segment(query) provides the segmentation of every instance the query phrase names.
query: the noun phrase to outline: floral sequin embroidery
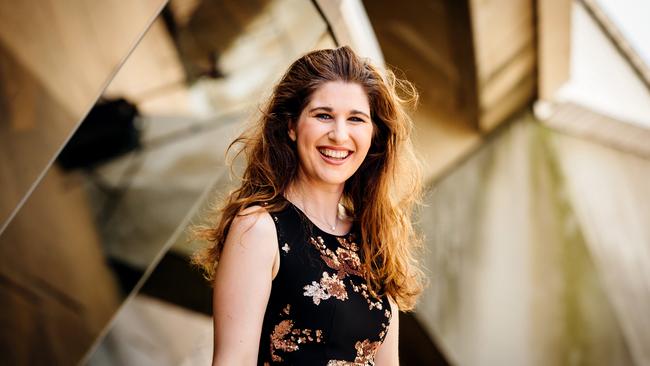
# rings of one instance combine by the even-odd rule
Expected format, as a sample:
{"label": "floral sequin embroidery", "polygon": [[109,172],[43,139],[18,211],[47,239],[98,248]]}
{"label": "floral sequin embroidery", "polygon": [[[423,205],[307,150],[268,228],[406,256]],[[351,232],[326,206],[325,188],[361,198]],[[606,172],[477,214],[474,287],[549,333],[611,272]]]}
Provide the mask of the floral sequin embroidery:
{"label": "floral sequin embroidery", "polygon": [[289,335],[293,329],[293,321],[287,319],[282,321],[276,325],[271,335],[271,356],[273,361],[280,362],[284,360],[274,352],[277,350],[281,350],[285,352],[292,352],[298,350],[298,346],[293,340],[287,339],[287,335]]}
{"label": "floral sequin embroidery", "polygon": [[350,241],[346,238],[337,238],[340,245],[335,252],[326,247],[323,238],[319,236],[315,238],[311,237],[308,241],[318,249],[324,262],[331,268],[337,271],[338,276],[341,280],[348,275],[363,276],[360,259],[357,253],[358,249],[356,243],[352,242],[353,236],[350,234]]}
{"label": "floral sequin embroidery", "polygon": [[[381,324],[382,328],[382,330],[379,334],[381,340],[383,341],[386,334],[388,330],[387,327],[386,323],[382,322]],[[388,319],[389,323],[390,321],[390,317],[391,313],[389,310],[385,310],[384,316]]]}
{"label": "floral sequin embroidery", "polygon": [[348,296],[344,283],[339,279],[337,274],[330,276],[328,272],[323,272],[320,282],[312,281],[312,284],[304,286],[304,296],[312,297],[312,299],[315,305],[319,305],[321,300],[329,299],[332,296],[340,300],[346,300]]}
{"label": "floral sequin embroidery", "polygon": [[[363,272],[360,259],[358,253],[359,247],[354,241],[354,235],[352,234],[347,237],[337,237],[340,246],[334,252],[326,246],[323,238],[319,236],[309,238],[309,242],[319,250],[321,257],[328,267],[338,272],[333,277],[338,277],[338,281],[328,284],[326,287],[322,278],[320,282],[312,281],[312,284],[304,287],[305,291],[304,295],[312,297],[314,304],[319,305],[321,300],[326,300],[333,296],[341,300],[347,299],[348,297],[345,285],[341,280],[350,275],[355,275],[363,278]],[[358,286],[351,280],[349,280],[354,292],[360,293],[366,300],[370,310],[376,309],[383,310],[383,304],[381,300],[369,291],[366,284],[362,284]]]}
{"label": "floral sequin embroidery", "polygon": [[372,366],[375,364],[374,361],[375,356],[378,349],[382,342],[371,342],[367,339],[365,340],[356,342],[355,347],[357,355],[354,361],[332,360],[328,362],[327,366]]}
{"label": "floral sequin embroidery", "polygon": [[[344,237],[334,237],[306,236],[306,242],[287,242],[281,239],[280,252],[283,258],[288,258],[286,269],[297,264],[292,261],[298,257],[286,255],[303,250],[303,245],[312,246],[317,250],[314,254],[322,260],[322,265],[311,266],[309,281],[302,282],[299,277],[291,280],[291,290],[300,294],[300,288],[308,298],[294,305],[274,303],[269,309],[275,309],[275,320],[271,320],[269,331],[263,336],[267,341],[265,358],[266,364],[292,362],[292,358],[303,352],[317,352],[328,342],[322,329],[315,329],[318,325],[312,323],[310,317],[315,308],[309,309],[303,306],[313,303],[317,306],[322,301],[348,301],[353,297],[356,305],[357,297],[365,309],[362,298],[366,300],[373,318],[372,329],[362,333],[351,332],[344,343],[351,353],[349,358],[328,361],[328,365],[337,366],[373,366],[378,348],[386,337],[391,314],[379,296],[371,291],[364,280],[365,270],[361,261],[362,249],[356,242],[354,232]],[[296,311],[308,311],[303,317],[295,318]],[[347,311],[346,305],[338,305],[343,311]],[[279,225],[278,217],[273,216],[274,220]],[[279,233],[283,227],[278,226]]]}
{"label": "floral sequin embroidery", "polygon": [[[274,362],[282,362],[283,358],[276,353],[276,351],[291,352],[297,351],[299,348],[299,344],[311,342],[321,343],[322,339],[322,330],[315,330],[294,328],[294,324],[292,320],[288,319],[283,320],[275,326],[270,336],[271,340],[270,345],[270,349],[271,357]],[[281,312],[289,316],[290,308],[290,304],[288,304]]]}
{"label": "floral sequin embroidery", "polygon": [[353,291],[361,294],[366,300],[369,305],[369,310],[372,310],[374,308],[381,310],[383,309],[383,305],[381,300],[376,298],[377,297],[372,296],[372,298],[379,300],[374,302],[371,298],[371,294],[370,294],[366,284],[363,283],[359,285],[357,285],[350,281],[352,286]]}

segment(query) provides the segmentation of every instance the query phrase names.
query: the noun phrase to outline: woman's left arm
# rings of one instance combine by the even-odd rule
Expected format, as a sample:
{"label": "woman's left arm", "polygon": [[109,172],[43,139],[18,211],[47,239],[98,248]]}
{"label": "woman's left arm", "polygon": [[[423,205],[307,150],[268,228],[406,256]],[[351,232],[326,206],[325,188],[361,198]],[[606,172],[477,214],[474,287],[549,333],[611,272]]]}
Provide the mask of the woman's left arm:
{"label": "woman's left arm", "polygon": [[376,366],[399,366],[398,348],[399,322],[399,310],[397,306],[389,296],[388,298],[391,308],[391,318],[386,337],[376,353],[375,360]]}

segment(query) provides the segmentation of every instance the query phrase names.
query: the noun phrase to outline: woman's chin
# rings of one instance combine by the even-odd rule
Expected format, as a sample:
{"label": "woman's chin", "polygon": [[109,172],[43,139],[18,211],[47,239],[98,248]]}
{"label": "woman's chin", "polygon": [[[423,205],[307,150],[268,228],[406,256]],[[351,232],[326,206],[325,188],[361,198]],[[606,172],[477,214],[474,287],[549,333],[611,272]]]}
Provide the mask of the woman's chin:
{"label": "woman's chin", "polygon": [[344,184],[348,180],[349,176],[345,174],[333,174],[332,175],[330,171],[329,174],[317,174],[313,176],[308,178],[307,181],[312,184],[323,186],[339,186]]}

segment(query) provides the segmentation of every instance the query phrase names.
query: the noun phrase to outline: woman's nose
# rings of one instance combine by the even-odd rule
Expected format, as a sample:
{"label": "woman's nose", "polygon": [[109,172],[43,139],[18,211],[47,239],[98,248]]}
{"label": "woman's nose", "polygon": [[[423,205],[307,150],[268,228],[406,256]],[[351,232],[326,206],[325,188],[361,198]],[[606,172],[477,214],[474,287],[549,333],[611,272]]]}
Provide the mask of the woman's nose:
{"label": "woman's nose", "polygon": [[349,137],[348,125],[345,120],[339,120],[337,119],[333,125],[331,130],[328,135],[331,140],[337,143],[342,143],[346,141]]}

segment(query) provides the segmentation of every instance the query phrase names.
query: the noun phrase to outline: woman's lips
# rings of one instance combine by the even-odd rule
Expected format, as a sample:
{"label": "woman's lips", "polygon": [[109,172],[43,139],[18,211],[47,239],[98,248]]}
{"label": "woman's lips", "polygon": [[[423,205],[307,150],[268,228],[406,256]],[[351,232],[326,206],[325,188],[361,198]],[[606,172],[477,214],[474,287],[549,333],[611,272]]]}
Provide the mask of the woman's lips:
{"label": "woman's lips", "polygon": [[340,165],[344,163],[349,159],[353,152],[349,150],[336,149],[332,149],[323,147],[318,149],[321,157],[328,163],[335,165]]}
{"label": "woman's lips", "polygon": [[342,159],[343,159],[348,156],[351,152],[350,150],[344,149],[336,149],[324,147],[320,147],[322,148],[318,148],[318,149],[321,154],[331,158]]}

